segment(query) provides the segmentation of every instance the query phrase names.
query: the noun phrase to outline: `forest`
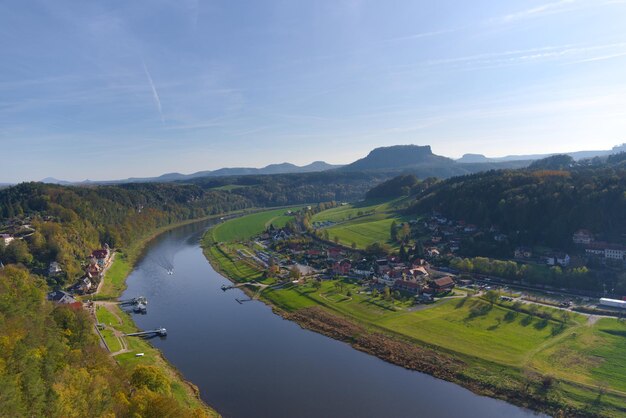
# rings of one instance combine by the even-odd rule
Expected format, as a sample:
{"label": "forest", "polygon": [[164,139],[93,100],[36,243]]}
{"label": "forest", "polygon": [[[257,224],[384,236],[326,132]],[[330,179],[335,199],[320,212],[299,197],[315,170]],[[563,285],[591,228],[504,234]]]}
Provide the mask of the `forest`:
{"label": "forest", "polygon": [[93,331],[93,324],[85,310],[68,306],[56,306],[46,300],[47,285],[42,279],[30,274],[26,269],[15,266],[8,266],[0,271],[0,369],[0,410],[3,417],[29,417],[40,416],[69,418],[94,416],[143,417],[206,416],[205,410],[192,410],[181,406],[171,394],[168,379],[159,368],[151,366],[139,366],[130,375],[126,374],[100,345]]}
{"label": "forest", "polygon": [[494,226],[517,242],[527,245],[545,245],[567,249],[571,244],[572,233],[580,229],[589,229],[600,239],[611,242],[621,242],[625,240],[626,226],[626,168],[619,166],[602,166],[598,167],[577,167],[566,170],[527,169],[494,171],[453,178],[437,183],[417,194],[414,202],[407,212],[411,214],[437,211],[452,219],[461,220],[487,228]]}

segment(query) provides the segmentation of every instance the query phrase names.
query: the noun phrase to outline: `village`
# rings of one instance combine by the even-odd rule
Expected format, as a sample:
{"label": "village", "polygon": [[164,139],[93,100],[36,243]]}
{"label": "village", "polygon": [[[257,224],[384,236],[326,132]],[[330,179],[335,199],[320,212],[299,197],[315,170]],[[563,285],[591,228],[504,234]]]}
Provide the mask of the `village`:
{"label": "village", "polygon": [[[494,227],[484,231],[474,225],[447,219],[440,214],[434,213],[421,219],[414,219],[399,223],[394,227],[405,232],[398,251],[385,250],[382,245],[374,244],[365,249],[358,249],[334,242],[322,231],[337,224],[331,221],[314,222],[308,230],[303,222],[305,211],[299,214],[289,213],[284,215],[295,215],[296,221],[280,228],[271,225],[261,234],[248,241],[238,243],[235,247],[218,243],[226,253],[231,252],[235,261],[245,263],[264,273],[266,277],[281,283],[291,282],[297,285],[311,279],[321,281],[341,278],[361,285],[364,292],[378,294],[388,293],[397,299],[410,300],[415,304],[432,302],[437,298],[453,295],[454,287],[460,287],[465,291],[517,288],[519,292],[532,293],[526,299],[540,301],[552,306],[570,307],[573,299],[580,304],[588,304],[597,298],[612,300],[607,294],[577,293],[540,284],[530,285],[519,280],[509,280],[499,275],[459,270],[450,260],[459,260],[463,245],[475,237],[492,241],[496,247],[511,248],[502,263],[543,266],[546,271],[556,268],[582,269],[588,264],[617,269],[623,269],[626,247],[595,241],[593,235],[583,229],[572,236],[572,255],[557,249],[541,248],[536,252],[526,247],[510,247],[507,236]],[[601,299],[599,304],[588,309],[614,308],[616,303],[604,304]]]}

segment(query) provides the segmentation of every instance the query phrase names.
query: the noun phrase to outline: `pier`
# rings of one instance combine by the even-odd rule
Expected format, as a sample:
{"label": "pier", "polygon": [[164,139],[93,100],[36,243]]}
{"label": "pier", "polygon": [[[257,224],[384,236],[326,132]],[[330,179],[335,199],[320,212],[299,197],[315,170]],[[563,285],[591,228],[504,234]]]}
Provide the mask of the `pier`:
{"label": "pier", "polygon": [[134,333],[126,334],[124,335],[127,336],[144,336],[153,335],[155,334],[161,336],[166,336],[168,331],[164,328],[158,328],[158,329],[143,331]]}
{"label": "pier", "polygon": [[137,305],[141,304],[146,305],[148,304],[147,298],[143,296],[139,296],[134,298],[120,301],[119,302],[120,305]]}

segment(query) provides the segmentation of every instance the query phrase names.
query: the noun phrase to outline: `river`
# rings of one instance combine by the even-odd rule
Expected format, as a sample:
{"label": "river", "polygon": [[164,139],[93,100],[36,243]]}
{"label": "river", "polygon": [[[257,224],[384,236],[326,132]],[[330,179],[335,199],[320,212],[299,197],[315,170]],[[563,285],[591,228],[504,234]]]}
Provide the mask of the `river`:
{"label": "river", "polygon": [[476,395],[460,386],[390,364],[370,355],[357,351],[346,344],[307,330],[274,314],[268,306],[258,301],[239,303],[234,298],[246,299],[244,293],[237,289],[224,292],[219,287],[230,282],[212,269],[199,246],[199,239],[209,224],[205,222],[181,227],[163,234],[151,243],[129,277],[123,299],[142,295],[148,298],[148,314],[134,316],[135,323],[142,329],[167,328],[168,337],[151,339],[151,343],[162,351],[167,359],[180,370],[185,377],[199,387],[202,399],[226,417],[482,417],[525,417],[538,415],[502,401]]}

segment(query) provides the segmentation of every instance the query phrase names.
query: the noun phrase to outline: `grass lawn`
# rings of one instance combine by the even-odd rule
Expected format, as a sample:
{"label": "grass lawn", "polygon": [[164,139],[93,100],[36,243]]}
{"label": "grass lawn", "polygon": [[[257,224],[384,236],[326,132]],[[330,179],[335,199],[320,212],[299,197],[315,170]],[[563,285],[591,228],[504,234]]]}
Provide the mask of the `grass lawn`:
{"label": "grass lawn", "polygon": [[284,214],[290,210],[298,210],[305,206],[297,206],[292,208],[286,208],[278,209],[256,213],[229,220],[211,229],[211,233],[212,237],[215,242],[228,242],[245,240],[262,233],[271,223],[276,227],[284,227],[292,217]]}
{"label": "grass lawn", "polygon": [[125,288],[125,279],[132,270],[132,265],[125,253],[116,253],[111,267],[107,270],[104,281],[99,293],[93,299],[112,299],[119,296]]}
{"label": "grass lawn", "polygon": [[560,344],[551,346],[538,353],[532,360],[532,366],[537,369],[550,372],[557,376],[562,376],[582,383],[594,385],[605,385],[610,388],[622,392],[626,395],[626,323],[613,318],[602,318],[593,326],[583,326],[567,336]]}

